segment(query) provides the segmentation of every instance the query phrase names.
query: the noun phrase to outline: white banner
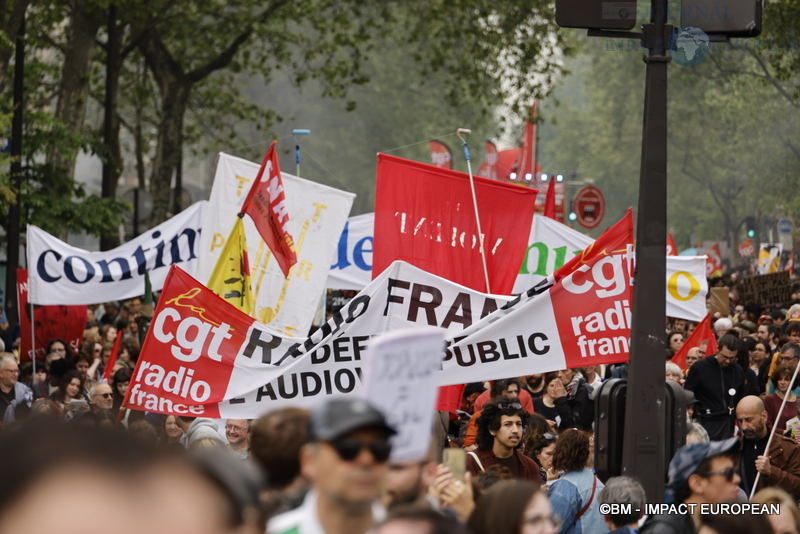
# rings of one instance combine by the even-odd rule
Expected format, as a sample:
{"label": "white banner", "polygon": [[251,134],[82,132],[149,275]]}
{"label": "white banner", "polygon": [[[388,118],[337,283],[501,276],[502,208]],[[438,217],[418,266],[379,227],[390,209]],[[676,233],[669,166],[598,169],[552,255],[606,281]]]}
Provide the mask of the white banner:
{"label": "white banner", "polygon": [[[514,286],[514,293],[519,295],[543,280],[591,244],[595,240],[559,222],[542,216],[534,216],[528,249]],[[326,287],[336,289],[361,289],[370,282],[371,274],[374,214],[370,213],[350,218],[339,240],[335,262],[331,267]],[[705,276],[706,256],[667,256],[667,316],[700,322],[707,312],[705,299],[708,292],[707,280]]]}
{"label": "white banner", "polygon": [[130,241],[110,251],[92,252],[74,247],[33,225],[27,227],[27,260],[29,268],[29,302],[41,305],[67,305],[94,304],[126,299],[144,295],[144,273],[148,270],[153,291],[161,290],[170,266],[177,263],[190,274],[194,274],[198,265],[200,234],[208,203],[201,200],[177,215]]}
{"label": "white banner", "polygon": [[[347,219],[355,195],[287,174],[281,173],[289,208],[290,230],[297,250],[297,261],[286,278],[251,220],[246,217],[244,221],[249,252],[253,290],[256,296],[256,320],[291,336],[304,337],[308,332],[325,286],[331,259],[334,255],[337,240]],[[221,153],[209,202],[209,210],[200,240],[200,263],[196,277],[203,283],[207,282],[259,168],[257,164]]]}
{"label": "white banner", "polygon": [[265,366],[262,358],[245,357],[241,349],[236,359],[225,396],[226,401],[215,406],[221,418],[251,418],[288,405],[306,407],[312,406],[331,395],[353,394],[362,395],[361,375],[367,346],[372,336],[405,328],[438,327],[454,335],[501,307],[510,298],[480,293],[428,273],[409,264],[397,261],[363,290],[305,342],[288,344],[286,339],[272,338],[270,363]]}

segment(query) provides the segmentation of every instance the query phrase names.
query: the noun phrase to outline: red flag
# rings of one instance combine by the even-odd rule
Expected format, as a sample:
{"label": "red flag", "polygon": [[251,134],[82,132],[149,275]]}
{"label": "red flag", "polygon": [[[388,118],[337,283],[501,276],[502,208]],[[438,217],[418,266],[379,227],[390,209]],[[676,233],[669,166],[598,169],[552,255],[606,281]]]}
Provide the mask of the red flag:
{"label": "red flag", "polygon": [[794,268],[794,253],[790,252],[785,265],[784,270],[785,271],[793,272]]}
{"label": "red flag", "polygon": [[[486,291],[473,205],[468,175],[379,153],[378,157],[374,231],[376,236],[373,256],[373,278],[381,273],[395,260],[404,260],[431,273],[480,291]],[[527,249],[537,190],[482,178],[475,177],[474,182],[484,241],[491,292],[507,295],[511,292],[524,255]]]}
{"label": "red flag", "polygon": [[752,239],[748,238],[740,244],[738,248],[740,256],[744,258],[755,256],[755,250],[754,245]]}
{"label": "red flag", "polygon": [[431,140],[429,143],[431,154],[431,161],[434,166],[446,169],[452,169],[452,154],[450,149],[445,143],[435,140]]}
{"label": "red flag", "polygon": [[556,220],[556,181],[555,176],[552,176],[549,183],[548,188],[546,195],[544,210],[544,216]]}
{"label": "red flag", "polygon": [[704,319],[700,322],[678,351],[673,357],[671,361],[676,364],[684,371],[686,370],[686,356],[689,349],[700,346],[700,343],[707,339],[708,343],[706,350],[706,355],[709,356],[716,354],[717,350],[717,341],[711,329],[710,318],[710,314],[707,314]]}
{"label": "red flag", "polygon": [[289,270],[297,261],[293,240],[287,229],[287,224],[289,220],[288,205],[286,201],[277,154],[275,148],[276,141],[273,141],[263,160],[255,180],[242,206],[241,211],[248,214],[254,222],[262,238],[269,247],[285,276],[288,276]]}
{"label": "red flag", "polygon": [[669,233],[667,239],[667,255],[670,256],[677,256],[678,254],[676,245],[673,237],[671,233]]}
{"label": "red flag", "polygon": [[520,179],[525,179],[526,175],[531,174],[532,176],[536,174],[538,170],[538,163],[535,158],[536,142],[536,126],[535,122],[537,103],[534,99],[531,109],[530,116],[526,122],[523,135],[522,146],[519,159],[518,170],[518,175]]}
{"label": "red flag", "polygon": [[485,145],[485,158],[476,175],[491,179],[498,179],[498,174],[497,167],[499,156],[496,145],[492,141],[487,141]]}
{"label": "red flag", "polygon": [[104,370],[102,378],[102,382],[109,383],[111,376],[111,371],[115,364],[118,358],[121,340],[123,337],[123,332],[120,330],[118,330],[114,345],[108,361]]}
{"label": "red flag", "polygon": [[719,243],[716,243],[707,250],[709,251],[706,262],[706,275],[709,277],[721,275],[724,266],[721,259],[721,252],[719,247]]}
{"label": "red flag", "polygon": [[[20,320],[20,362],[31,361],[34,352],[38,360],[45,360],[47,344],[54,339],[59,338],[64,339],[69,345],[73,354],[80,350],[87,319],[87,306],[83,305],[34,305],[32,310],[28,302],[28,269],[17,269],[17,284],[18,312]],[[31,313],[34,321],[35,351],[31,346]]]}

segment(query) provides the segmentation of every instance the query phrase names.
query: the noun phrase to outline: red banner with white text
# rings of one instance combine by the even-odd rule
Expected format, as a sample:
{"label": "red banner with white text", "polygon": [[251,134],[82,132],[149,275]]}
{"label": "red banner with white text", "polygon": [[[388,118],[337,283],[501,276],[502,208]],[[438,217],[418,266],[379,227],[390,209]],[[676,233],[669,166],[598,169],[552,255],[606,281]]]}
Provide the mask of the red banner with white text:
{"label": "red banner with white text", "polygon": [[[404,260],[431,273],[479,291],[487,291],[481,260],[478,233],[468,175],[382,154],[378,154],[375,212],[375,246],[373,256],[373,277],[379,274],[395,260]],[[477,202],[484,242],[491,294],[510,294],[525,253],[532,220],[537,190],[474,176]]]}
{"label": "red banner with white text", "polygon": [[37,360],[44,360],[47,355],[46,350],[48,342],[58,338],[65,340],[74,354],[80,350],[87,321],[87,305],[68,306],[64,305],[49,305],[45,306],[35,305],[31,308],[28,297],[28,269],[17,269],[17,293],[19,306],[20,328],[20,358],[22,362],[31,361],[34,352],[31,347],[31,313],[33,317],[35,342],[35,352]]}

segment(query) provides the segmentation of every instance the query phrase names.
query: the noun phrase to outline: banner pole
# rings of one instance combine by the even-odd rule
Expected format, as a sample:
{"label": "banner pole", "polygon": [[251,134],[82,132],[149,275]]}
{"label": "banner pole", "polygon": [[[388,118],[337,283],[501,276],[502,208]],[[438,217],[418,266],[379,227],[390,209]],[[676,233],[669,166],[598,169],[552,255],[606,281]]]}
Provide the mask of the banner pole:
{"label": "banner pole", "polygon": [[[772,428],[764,451],[764,455],[769,456],[769,449],[773,440],[777,427],[777,422],[779,421],[790,394],[791,394],[792,388],[800,370],[800,364],[795,369],[792,378],[790,382],[790,386],[785,395],[775,419],[775,423]],[[749,497],[751,501],[755,493],[760,478],[761,472],[756,471],[756,475]]]}
{"label": "banner pole", "polygon": [[471,192],[477,227],[479,240],[479,249],[481,257],[487,293],[491,293],[484,245],[484,241],[478,209],[476,194],[474,184],[474,179],[471,167],[470,154],[468,148],[468,144],[460,134],[468,135],[472,132],[469,129],[459,128],[456,134],[462,142],[465,158],[467,165],[469,177]]}
{"label": "banner pole", "polygon": [[[295,144],[296,167],[296,176],[300,178],[300,169],[301,155],[299,142],[295,138],[296,146]],[[302,135],[309,135],[311,132],[307,129],[295,129],[291,132],[293,136]]]}
{"label": "banner pole", "polygon": [[[32,383],[35,383],[36,379],[36,363],[35,340],[35,308],[32,303],[28,302],[26,305],[30,306],[31,310],[31,336],[32,358]],[[20,361],[22,361],[21,346],[20,342]],[[30,298],[30,290],[27,297]]]}

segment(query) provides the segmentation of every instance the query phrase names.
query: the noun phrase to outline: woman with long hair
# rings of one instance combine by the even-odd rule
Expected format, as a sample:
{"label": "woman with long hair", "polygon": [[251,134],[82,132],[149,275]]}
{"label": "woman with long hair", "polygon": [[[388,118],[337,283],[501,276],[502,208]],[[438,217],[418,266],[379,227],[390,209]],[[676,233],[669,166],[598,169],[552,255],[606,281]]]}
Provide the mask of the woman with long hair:
{"label": "woman with long hair", "polygon": [[[794,371],[790,365],[780,365],[772,374],[770,378],[773,385],[776,389],[775,393],[768,395],[764,398],[764,405],[767,412],[767,425],[769,428],[776,427],[776,433],[782,435],[786,430],[786,423],[791,419],[798,416],[800,409],[800,405],[797,395],[793,394],[790,386]],[[786,398],[786,404],[779,420],[776,420],[777,415],[784,398]]]}
{"label": "woman with long hair", "polygon": [[554,515],[546,494],[536,483],[528,481],[501,481],[494,485],[478,499],[476,506],[467,523],[467,529],[470,534],[553,534],[558,530],[559,520]]}
{"label": "woman with long hair", "polygon": [[58,389],[52,400],[63,410],[71,408],[72,400],[78,401],[83,400],[81,396],[84,388],[84,381],[80,372],[76,370],[71,370],[66,372],[59,382]]}
{"label": "woman with long hair", "polygon": [[548,492],[553,510],[561,519],[562,525],[559,532],[563,534],[577,532],[605,533],[608,529],[599,508],[598,496],[604,486],[586,465],[591,451],[590,439],[578,429],[569,429],[561,433],[553,451],[552,468],[561,473],[559,479],[552,483]]}
{"label": "woman with long hair", "polygon": [[544,391],[542,396],[534,399],[534,413],[540,414],[546,418],[552,427],[559,429],[572,428],[575,424],[574,417],[568,403],[567,392],[557,373],[548,373],[544,379]]}

